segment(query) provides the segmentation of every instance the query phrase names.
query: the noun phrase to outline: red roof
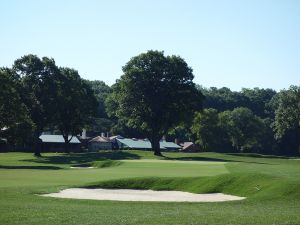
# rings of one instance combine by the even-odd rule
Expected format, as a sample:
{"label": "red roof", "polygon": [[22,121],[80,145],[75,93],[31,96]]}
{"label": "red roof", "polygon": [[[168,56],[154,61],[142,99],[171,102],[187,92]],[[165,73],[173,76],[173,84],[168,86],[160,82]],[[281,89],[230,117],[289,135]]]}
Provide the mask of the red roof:
{"label": "red roof", "polygon": [[111,140],[110,139],[105,137],[104,137],[99,136],[95,137],[88,142],[111,142]]}

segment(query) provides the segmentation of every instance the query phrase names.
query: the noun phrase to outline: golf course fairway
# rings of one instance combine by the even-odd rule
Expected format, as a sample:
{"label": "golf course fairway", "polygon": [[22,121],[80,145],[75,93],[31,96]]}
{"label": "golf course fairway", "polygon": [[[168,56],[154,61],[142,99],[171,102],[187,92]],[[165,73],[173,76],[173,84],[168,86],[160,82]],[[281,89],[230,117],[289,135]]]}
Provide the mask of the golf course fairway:
{"label": "golf course fairway", "polygon": [[[277,224],[300,224],[300,161],[295,158],[268,156],[253,154],[186,153],[163,153],[165,157],[154,157],[151,152],[129,150],[116,152],[106,151],[98,153],[65,154],[45,153],[42,158],[35,158],[29,153],[0,153],[0,224],[6,225],[15,224],[130,224]],[[38,195],[56,192],[69,188],[139,189],[148,190],[181,191],[200,194],[211,193],[219,193],[247,197],[239,201],[195,203],[189,202],[152,202],[89,200],[54,198],[45,197]],[[70,168],[76,166],[81,168]]]}

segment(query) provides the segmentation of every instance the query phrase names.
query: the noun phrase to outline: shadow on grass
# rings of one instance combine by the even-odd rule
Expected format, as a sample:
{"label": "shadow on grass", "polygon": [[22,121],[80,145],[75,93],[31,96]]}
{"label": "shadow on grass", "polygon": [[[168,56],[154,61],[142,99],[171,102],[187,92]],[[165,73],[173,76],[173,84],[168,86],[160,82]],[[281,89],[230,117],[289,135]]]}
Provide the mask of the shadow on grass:
{"label": "shadow on grass", "polygon": [[108,152],[86,153],[74,153],[55,156],[44,156],[40,158],[38,158],[27,160],[22,160],[24,161],[28,161],[37,163],[56,164],[83,164],[95,161],[106,160],[112,160],[133,159],[140,159],[140,156],[126,151],[106,151]]}
{"label": "shadow on grass", "polygon": [[199,161],[216,162],[236,162],[247,163],[262,164],[266,164],[271,165],[271,163],[261,162],[250,161],[246,161],[230,159],[210,158],[212,157],[209,157],[178,157],[172,158],[174,157],[168,157],[164,156],[164,159],[167,160],[172,160],[189,161]]}
{"label": "shadow on grass", "polygon": [[268,155],[264,155],[256,153],[227,153],[227,155],[237,156],[244,157],[262,158],[280,159],[289,159],[292,157],[286,156]]}
{"label": "shadow on grass", "polygon": [[[72,165],[76,164],[89,165],[88,163],[95,161],[110,160],[136,159],[142,158],[138,154],[127,151],[102,151],[104,152],[88,153],[77,153],[65,154],[54,156],[44,156],[39,158],[23,160],[21,161],[50,164],[67,164]],[[183,157],[174,157],[162,156],[161,159],[168,160],[192,161],[198,161],[221,162],[240,162],[244,163],[267,164],[271,163],[261,162],[249,161],[230,159],[225,159],[214,157],[191,156]],[[236,154],[231,154],[234,155]]]}
{"label": "shadow on grass", "polygon": [[164,159],[167,160],[172,160],[189,161],[206,161],[223,162],[228,162],[233,160],[228,160],[216,158],[204,157],[196,157],[198,156],[192,157],[170,157],[164,156]]}
{"label": "shadow on grass", "polygon": [[62,169],[62,168],[54,166],[14,166],[4,165],[0,165],[0,169],[31,169],[46,170],[57,170]]}

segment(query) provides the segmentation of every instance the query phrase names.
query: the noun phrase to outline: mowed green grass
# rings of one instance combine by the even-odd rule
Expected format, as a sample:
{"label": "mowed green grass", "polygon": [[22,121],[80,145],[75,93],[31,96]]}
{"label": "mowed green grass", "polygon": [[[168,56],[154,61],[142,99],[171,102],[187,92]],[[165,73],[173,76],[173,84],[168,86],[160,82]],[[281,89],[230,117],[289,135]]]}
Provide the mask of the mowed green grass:
{"label": "mowed green grass", "polygon": [[[300,160],[276,157],[272,158],[259,155],[235,155],[212,153],[164,153],[165,158],[153,156],[151,152],[137,151],[130,151],[116,152],[106,151],[101,153],[81,154],[44,154],[41,159],[37,159],[28,153],[0,153],[0,225],[19,224],[300,224]],[[242,201],[215,203],[163,203],[102,201],[61,199],[42,197],[35,194],[57,191],[68,187],[95,187],[118,188],[130,188],[164,190],[178,190],[202,193],[222,192],[247,197],[247,199]],[[106,160],[108,167],[89,169],[70,169],[72,165],[93,163],[99,165]]]}

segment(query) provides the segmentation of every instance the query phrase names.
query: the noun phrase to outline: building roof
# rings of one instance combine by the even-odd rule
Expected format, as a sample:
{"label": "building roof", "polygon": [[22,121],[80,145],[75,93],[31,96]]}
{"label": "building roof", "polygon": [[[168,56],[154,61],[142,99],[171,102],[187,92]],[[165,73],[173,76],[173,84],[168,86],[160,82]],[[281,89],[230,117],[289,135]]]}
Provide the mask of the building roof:
{"label": "building roof", "polygon": [[117,136],[113,136],[109,137],[110,140],[121,139],[125,139],[120,135],[115,135]]}
{"label": "building roof", "polygon": [[0,129],[2,131],[4,131],[8,129],[8,127],[4,127]]}
{"label": "building roof", "polygon": [[161,141],[160,142],[160,146],[166,149],[179,149],[182,147],[173,142]]}
{"label": "building roof", "polygon": [[[119,142],[126,147],[133,149],[151,149],[151,142],[147,139],[139,139],[121,138],[122,139],[117,138],[118,143]],[[179,149],[182,147],[172,142],[162,141],[160,141],[160,149]]]}
{"label": "building roof", "polygon": [[103,137],[99,136],[95,137],[88,142],[101,142],[104,143],[102,142],[108,143],[109,142],[110,143],[111,142],[110,138]]}
{"label": "building roof", "polygon": [[149,141],[141,140],[126,138],[120,138],[122,139],[117,138],[117,141],[121,143],[123,145],[129,148],[136,149],[151,149],[151,143]]}
{"label": "building roof", "polygon": [[192,142],[184,142],[182,147],[183,149],[183,150],[190,147],[194,145],[194,143]]}
{"label": "building roof", "polygon": [[185,142],[182,144],[183,148],[182,146],[182,151],[186,151],[187,152],[189,151],[193,152],[200,151],[200,149],[198,145],[196,145],[192,142]]}
{"label": "building roof", "polygon": [[[64,139],[62,135],[50,135],[42,134],[39,138],[43,141],[41,142],[52,143],[65,143]],[[81,143],[77,137],[75,136],[73,136],[70,142],[72,144],[77,144]],[[71,137],[72,136],[69,136],[69,140]]]}

